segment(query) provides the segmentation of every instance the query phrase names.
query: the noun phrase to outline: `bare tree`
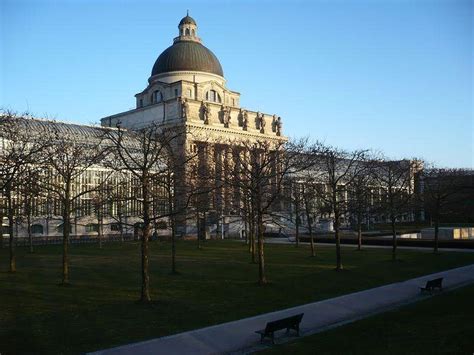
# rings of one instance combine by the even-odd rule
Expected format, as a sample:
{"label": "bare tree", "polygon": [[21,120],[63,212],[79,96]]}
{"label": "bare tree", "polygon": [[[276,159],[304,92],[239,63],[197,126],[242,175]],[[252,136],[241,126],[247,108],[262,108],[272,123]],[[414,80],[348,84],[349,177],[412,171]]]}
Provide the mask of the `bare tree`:
{"label": "bare tree", "polygon": [[460,202],[462,197],[461,193],[466,190],[466,178],[469,175],[466,169],[447,169],[432,167],[427,167],[422,173],[422,184],[423,188],[421,195],[423,203],[423,207],[430,217],[434,222],[434,252],[438,253],[439,235],[439,226],[442,218],[451,212],[452,208]]}
{"label": "bare tree", "polygon": [[341,254],[340,239],[340,230],[341,218],[346,215],[348,210],[347,191],[354,182],[357,177],[364,173],[365,167],[364,163],[367,151],[363,150],[357,150],[352,152],[348,152],[334,147],[321,145],[319,158],[320,160],[319,167],[323,172],[321,179],[322,184],[318,186],[317,193],[324,203],[330,210],[334,220],[334,225],[336,248],[336,270],[343,270]]}
{"label": "bare tree", "polygon": [[[362,225],[370,216],[373,209],[373,206],[371,202],[372,188],[372,184],[370,171],[366,171],[364,174],[360,174],[354,178],[349,190],[348,201],[348,210],[351,217],[354,220],[357,233],[357,248],[360,252],[362,248]],[[370,165],[366,167],[370,170]]]}
{"label": "bare tree", "polygon": [[303,153],[306,146],[306,141],[292,142],[286,143],[282,141],[270,142],[269,141],[251,141],[236,142],[233,148],[238,150],[233,156],[234,169],[230,169],[230,174],[226,175],[225,183],[240,191],[243,201],[248,199],[250,208],[249,219],[251,223],[251,236],[253,227],[256,231],[259,277],[258,283],[263,286],[267,281],[265,270],[264,239],[265,222],[281,209],[284,177],[303,169],[298,158]]}
{"label": "bare tree", "polygon": [[15,249],[14,230],[15,218],[18,217],[19,197],[21,178],[25,170],[29,165],[40,163],[40,154],[48,143],[41,140],[36,136],[40,133],[28,128],[32,120],[28,118],[20,117],[10,111],[4,111],[0,113],[0,188],[6,200],[5,206],[8,223],[9,245],[10,256],[9,271],[13,273],[16,272],[16,264]]}
{"label": "bare tree", "polygon": [[414,195],[413,176],[414,169],[417,169],[416,161],[404,160],[396,161],[385,159],[379,159],[373,162],[374,169],[372,169],[372,174],[377,184],[379,192],[379,212],[383,214],[390,222],[392,234],[392,260],[396,260],[397,244],[397,235],[396,226],[398,221],[404,216],[410,215],[413,210]]}
{"label": "bare tree", "polygon": [[301,188],[301,196],[303,203],[303,207],[306,219],[306,223],[310,239],[311,256],[314,257],[316,256],[315,248],[314,235],[314,222],[318,216],[320,217],[327,213],[328,213],[328,208],[320,197],[318,197],[318,192],[320,188],[320,181],[318,181],[317,174],[315,174],[314,169],[310,169],[314,172],[310,173],[306,173]]}
{"label": "bare tree", "polygon": [[[120,169],[128,172],[137,181],[139,192],[139,209],[138,214],[143,222],[141,228],[141,274],[142,278],[140,302],[146,303],[151,302],[150,289],[149,260],[149,242],[153,221],[160,218],[173,217],[181,210],[181,204],[178,208],[174,199],[175,189],[177,185],[175,175],[177,162],[171,158],[178,147],[183,145],[185,137],[185,131],[180,128],[168,129],[155,124],[153,124],[145,128],[134,131],[128,131],[120,127],[113,131],[106,132],[106,138],[113,147],[112,151],[114,156],[120,163]],[[154,193],[157,186],[164,187],[167,192],[168,209],[160,214],[154,214],[152,208]],[[174,218],[171,218],[172,239],[175,232]],[[175,249],[171,255],[175,255]]]}
{"label": "bare tree", "polygon": [[72,214],[81,208],[81,198],[91,194],[101,188],[101,184],[81,184],[81,180],[87,174],[94,174],[94,167],[100,167],[108,150],[103,146],[102,133],[100,129],[90,129],[89,136],[68,134],[68,130],[62,128],[64,124],[48,122],[43,138],[49,144],[44,151],[46,160],[45,173],[42,180],[42,188],[49,192],[61,205],[63,244],[62,267],[62,285],[69,285],[69,241],[72,228],[71,219]]}
{"label": "bare tree", "polygon": [[32,218],[35,212],[34,207],[39,203],[42,196],[42,191],[39,183],[40,177],[40,167],[36,164],[31,164],[26,166],[19,181],[19,193],[21,208],[23,212],[22,215],[26,221],[27,231],[30,253],[33,253],[32,226]]}
{"label": "bare tree", "polygon": [[95,190],[90,192],[91,198],[92,209],[97,221],[97,233],[99,245],[99,249],[103,249],[102,248],[104,217],[106,217],[110,214],[107,211],[110,204],[110,199],[112,195],[111,188],[108,183],[110,173],[103,171],[99,173],[99,187]]}

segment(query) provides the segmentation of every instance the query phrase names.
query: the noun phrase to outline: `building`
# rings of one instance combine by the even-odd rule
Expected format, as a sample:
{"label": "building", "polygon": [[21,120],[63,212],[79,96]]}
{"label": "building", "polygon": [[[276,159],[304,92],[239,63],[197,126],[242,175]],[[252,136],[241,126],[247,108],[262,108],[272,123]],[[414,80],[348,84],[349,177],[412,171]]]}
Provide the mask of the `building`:
{"label": "building", "polygon": [[[276,146],[288,140],[283,134],[282,119],[277,115],[240,107],[240,93],[227,88],[222,66],[217,57],[204,45],[198,35],[197,22],[187,14],[178,24],[178,36],[173,39],[173,43],[159,55],[153,66],[145,89],[135,95],[136,108],[102,118],[100,122],[103,129],[113,129],[118,126],[131,130],[139,130],[154,125],[165,128],[178,128],[187,133],[174,148],[182,155],[193,154],[199,156],[199,165],[207,168],[214,173],[212,195],[186,209],[191,216],[181,216],[178,233],[195,233],[196,224],[191,218],[199,218],[199,206],[203,209],[205,222],[219,231],[219,223],[224,224],[225,217],[239,220],[243,202],[239,190],[222,182],[227,175],[238,175],[237,156],[243,152],[239,149],[249,142],[265,142]],[[127,205],[123,206],[116,202],[110,202],[101,214],[106,217],[104,234],[117,234],[119,227],[117,220],[124,218],[127,224],[139,224],[135,214],[138,195],[134,190],[131,176],[113,177],[111,188],[125,190]],[[33,230],[38,234],[59,235],[61,231],[61,219],[58,213],[60,206],[56,206],[54,201],[42,198],[36,205]],[[81,206],[74,218],[73,235],[97,234],[100,219],[94,211],[92,196],[84,195],[79,202]],[[54,127],[67,135],[81,138],[86,142],[100,128],[81,125],[36,121],[33,125],[46,129]],[[289,203],[280,203],[282,220],[295,220],[294,206]],[[103,172],[105,168],[95,167],[84,174],[83,184],[88,184]],[[24,235],[27,228],[19,222],[18,235]],[[187,173],[185,169],[181,174],[183,185],[187,183]],[[159,199],[153,209],[163,209],[163,204]],[[330,213],[320,217],[331,218]],[[177,204],[182,203],[177,195]],[[346,216],[347,222],[351,216]]]}
{"label": "building", "polygon": [[[164,127],[183,127],[188,134],[178,147],[184,152],[198,152],[203,165],[213,164],[212,170],[224,177],[233,168],[231,147],[243,142],[261,140],[278,142],[287,141],[282,132],[282,119],[278,116],[240,107],[240,94],[227,88],[223,70],[218,58],[204,45],[198,35],[198,27],[196,21],[187,14],[178,24],[178,36],[173,39],[173,44],[159,55],[153,66],[146,88],[136,95],[136,109],[101,118],[101,124],[104,128],[120,126],[127,129],[135,130],[144,128],[152,124],[158,124]],[[54,207],[54,202],[37,203],[40,209],[35,211],[34,230],[38,234],[59,235],[61,228],[60,217]],[[207,209],[213,212],[213,223],[218,224],[218,218],[235,213],[236,206],[232,206],[232,194],[226,186],[217,189]],[[73,234],[97,233],[97,218],[93,215],[89,197],[84,196],[80,202],[84,207],[75,219]],[[33,125],[58,128],[65,134],[80,136],[86,141],[96,128],[79,125],[54,122],[36,121]],[[111,220],[104,233],[112,232],[117,228]],[[93,178],[94,172],[89,170],[84,178],[86,182]],[[25,235],[26,228],[19,223],[18,235]],[[133,207],[124,212],[127,216],[133,216]],[[116,218],[117,207],[111,209],[112,217]]]}
{"label": "building", "polygon": [[[173,44],[162,52],[155,61],[147,85],[144,90],[135,95],[136,101],[136,109],[101,118],[101,126],[114,127],[118,125],[130,129],[139,129],[151,124],[159,124],[165,127],[181,127],[188,132],[180,148],[184,152],[198,153],[202,160],[201,164],[207,166],[216,173],[226,177],[234,167],[232,156],[236,152],[231,148],[242,142],[257,141],[282,142],[287,140],[282,131],[282,120],[280,116],[240,107],[240,93],[228,89],[221,64],[213,52],[204,46],[198,34],[197,22],[187,14],[179,23],[178,28],[178,36],[173,39]],[[233,205],[236,200],[225,196],[234,196],[233,192],[216,189],[215,196],[207,209],[214,212],[213,223],[218,224],[217,216],[232,215],[238,214],[238,206]],[[220,177],[216,176],[216,182]],[[222,189],[228,190],[227,186]]]}

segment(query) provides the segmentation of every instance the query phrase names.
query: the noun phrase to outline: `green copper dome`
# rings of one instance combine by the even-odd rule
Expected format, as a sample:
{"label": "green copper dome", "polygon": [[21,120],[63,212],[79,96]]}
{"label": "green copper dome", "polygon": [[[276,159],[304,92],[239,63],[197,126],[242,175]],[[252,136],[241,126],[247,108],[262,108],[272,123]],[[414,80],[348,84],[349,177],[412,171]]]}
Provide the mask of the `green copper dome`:
{"label": "green copper dome", "polygon": [[200,43],[195,41],[189,41],[184,40],[176,42],[165,50],[158,58],[155,63],[152,70],[152,76],[163,73],[178,71],[200,71],[215,74],[223,77],[223,71],[220,63],[216,56],[207,48]]}

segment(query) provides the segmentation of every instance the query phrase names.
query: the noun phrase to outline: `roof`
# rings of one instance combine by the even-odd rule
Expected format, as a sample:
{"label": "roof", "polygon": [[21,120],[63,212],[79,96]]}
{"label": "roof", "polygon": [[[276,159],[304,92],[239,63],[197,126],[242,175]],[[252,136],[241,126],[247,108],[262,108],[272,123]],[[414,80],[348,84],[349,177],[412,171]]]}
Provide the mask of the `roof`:
{"label": "roof", "polygon": [[200,71],[215,74],[223,77],[224,76],[222,68],[220,63],[216,56],[207,48],[199,42],[182,40],[176,42],[160,54],[153,67],[151,76],[163,73],[177,71]]}
{"label": "roof", "polygon": [[179,25],[180,26],[184,24],[188,24],[197,25],[195,20],[191,17],[188,14],[187,16],[183,17],[180,22]]}

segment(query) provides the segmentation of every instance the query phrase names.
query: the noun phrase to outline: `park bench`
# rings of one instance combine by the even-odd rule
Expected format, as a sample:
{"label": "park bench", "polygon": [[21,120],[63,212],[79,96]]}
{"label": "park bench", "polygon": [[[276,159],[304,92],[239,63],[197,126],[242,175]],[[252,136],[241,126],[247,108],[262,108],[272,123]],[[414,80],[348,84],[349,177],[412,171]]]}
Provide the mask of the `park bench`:
{"label": "park bench", "polygon": [[425,287],[420,287],[420,290],[421,292],[426,291],[431,292],[436,288],[440,290],[441,292],[442,288],[442,282],[443,278],[438,278],[431,280],[427,281]]}
{"label": "park bench", "polygon": [[296,331],[299,337],[299,325],[303,317],[304,313],[302,313],[293,316],[273,321],[267,323],[265,329],[259,330],[255,332],[261,335],[261,343],[265,337],[270,337],[272,340],[273,345],[274,343],[274,333],[279,330],[286,329],[287,334],[291,328]]}

